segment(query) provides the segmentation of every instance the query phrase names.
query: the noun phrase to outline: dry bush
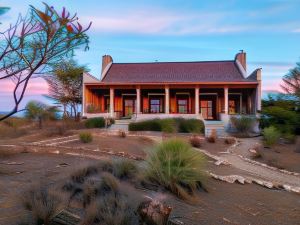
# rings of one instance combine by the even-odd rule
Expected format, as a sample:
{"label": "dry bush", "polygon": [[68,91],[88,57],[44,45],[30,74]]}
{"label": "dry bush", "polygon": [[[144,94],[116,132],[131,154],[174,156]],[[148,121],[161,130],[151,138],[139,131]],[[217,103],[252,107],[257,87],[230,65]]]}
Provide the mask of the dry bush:
{"label": "dry bush", "polygon": [[207,138],[207,141],[210,143],[215,143],[217,139],[217,132],[214,128],[213,130],[212,128],[211,133]]}
{"label": "dry bush", "polygon": [[87,207],[85,217],[81,223],[81,225],[87,225],[85,224],[94,225],[138,225],[138,219],[135,213],[135,209],[129,206],[130,200],[126,198],[126,196],[120,194],[110,193],[98,198]]}
{"label": "dry bush", "polygon": [[232,145],[235,143],[235,138],[231,137],[226,137],[224,141],[226,145],[227,144]]}
{"label": "dry bush", "polygon": [[20,127],[20,128],[11,127],[6,125],[2,122],[0,122],[0,139],[5,138],[17,138],[27,134],[28,132],[28,130],[24,128]]}
{"label": "dry bush", "polygon": [[125,138],[127,135],[125,131],[123,130],[118,130],[118,136],[122,138]]}
{"label": "dry bush", "polygon": [[202,145],[202,140],[199,136],[193,135],[189,140],[191,145],[196,148],[200,148]]}
{"label": "dry bush", "polygon": [[93,138],[92,133],[88,132],[81,132],[79,135],[80,141],[83,143],[89,143],[93,141]]}
{"label": "dry bush", "polygon": [[253,159],[257,159],[265,157],[264,156],[263,150],[263,146],[261,144],[257,143],[250,149],[249,150],[251,155],[249,156]]}
{"label": "dry bush", "polygon": [[136,165],[132,160],[124,159],[120,159],[113,162],[113,175],[119,178],[120,179],[127,179],[132,178],[135,176],[138,171],[138,169]]}
{"label": "dry bush", "polygon": [[32,187],[28,190],[22,194],[21,198],[22,204],[24,208],[32,213],[33,221],[36,224],[40,224],[49,225],[52,218],[61,210],[65,207],[65,204],[63,203],[63,199],[61,195],[45,186],[39,186],[35,187]]}
{"label": "dry bush", "polygon": [[85,179],[90,176],[96,174],[97,174],[98,170],[97,166],[92,165],[90,166],[79,169],[72,174],[71,176],[71,180],[76,183],[84,183]]}

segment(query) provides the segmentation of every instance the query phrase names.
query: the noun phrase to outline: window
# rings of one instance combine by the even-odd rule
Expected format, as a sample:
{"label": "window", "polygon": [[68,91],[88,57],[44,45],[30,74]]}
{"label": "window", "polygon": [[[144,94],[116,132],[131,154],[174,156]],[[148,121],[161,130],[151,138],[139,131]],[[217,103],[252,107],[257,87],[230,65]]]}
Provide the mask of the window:
{"label": "window", "polygon": [[150,99],[150,113],[162,113],[163,111],[163,106],[162,101],[163,103],[162,99],[158,98],[154,98]]}
{"label": "window", "polygon": [[184,114],[188,113],[188,99],[177,99],[178,114],[179,113]]}

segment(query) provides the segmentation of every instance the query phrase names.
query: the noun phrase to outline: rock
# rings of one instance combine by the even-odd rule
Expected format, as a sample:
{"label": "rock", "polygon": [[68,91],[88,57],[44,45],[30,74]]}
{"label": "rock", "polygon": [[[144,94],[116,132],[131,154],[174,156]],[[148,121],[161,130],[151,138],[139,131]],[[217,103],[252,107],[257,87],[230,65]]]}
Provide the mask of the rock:
{"label": "rock", "polygon": [[154,200],[148,200],[143,202],[139,205],[139,206],[137,211],[140,217],[140,224],[147,225],[167,225],[170,214],[172,210],[173,209],[169,206],[163,204],[158,201]]}

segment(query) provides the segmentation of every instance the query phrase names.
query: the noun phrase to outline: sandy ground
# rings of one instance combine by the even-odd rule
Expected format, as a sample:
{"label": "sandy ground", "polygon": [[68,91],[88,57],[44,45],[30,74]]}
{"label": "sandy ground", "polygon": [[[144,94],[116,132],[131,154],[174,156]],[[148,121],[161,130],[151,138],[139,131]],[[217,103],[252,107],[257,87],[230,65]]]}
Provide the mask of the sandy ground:
{"label": "sandy ground", "polygon": [[[300,198],[298,195],[289,193],[284,191],[278,191],[266,189],[253,184],[245,185],[221,183],[210,178],[205,182],[209,193],[201,192],[198,196],[198,201],[195,205],[186,203],[169,195],[163,200],[174,207],[172,217],[178,218],[187,224],[255,224],[259,225],[282,224],[297,224],[300,219]],[[0,164],[0,169],[3,173],[0,176],[0,224],[14,224],[22,218],[26,218],[26,212],[22,209],[18,196],[27,186],[41,182],[54,183],[66,179],[71,171],[82,166],[92,164],[98,162],[95,160],[71,156],[50,154],[45,154],[23,153],[4,159],[7,161],[20,163],[20,165],[12,165]],[[209,163],[208,168],[211,170],[221,171],[225,174],[231,174],[235,171],[229,167],[216,167]],[[61,167],[61,163],[66,163],[67,167]]]}

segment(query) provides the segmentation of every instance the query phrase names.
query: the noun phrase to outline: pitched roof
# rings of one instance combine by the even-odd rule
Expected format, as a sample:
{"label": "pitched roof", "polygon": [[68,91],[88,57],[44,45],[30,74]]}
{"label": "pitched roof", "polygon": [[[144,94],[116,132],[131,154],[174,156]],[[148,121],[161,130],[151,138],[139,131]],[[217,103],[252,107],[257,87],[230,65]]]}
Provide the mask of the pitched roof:
{"label": "pitched roof", "polygon": [[170,83],[179,82],[181,83],[188,82],[250,82],[246,78],[245,79],[235,61],[203,61],[201,62],[166,62],[144,63],[113,63],[105,76],[102,80],[102,82],[109,83]]}

